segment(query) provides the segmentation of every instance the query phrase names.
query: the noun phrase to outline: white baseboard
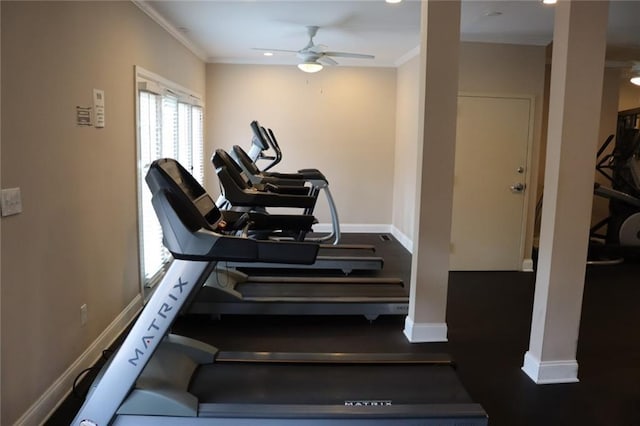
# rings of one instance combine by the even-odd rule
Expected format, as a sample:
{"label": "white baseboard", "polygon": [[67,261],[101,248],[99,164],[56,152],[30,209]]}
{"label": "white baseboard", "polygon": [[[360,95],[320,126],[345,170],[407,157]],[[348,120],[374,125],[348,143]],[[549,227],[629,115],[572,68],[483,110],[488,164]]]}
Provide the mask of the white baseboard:
{"label": "white baseboard", "polygon": [[[401,245],[411,253],[413,252],[413,243],[411,239],[403,233],[395,226],[386,224],[341,224],[340,227],[341,233],[390,233],[399,241]],[[328,233],[332,231],[332,224],[328,223],[318,223],[313,226],[314,232],[324,233]]]}
{"label": "white baseboard", "polygon": [[544,384],[575,383],[580,381],[577,376],[578,370],[578,364],[576,360],[541,361],[528,351],[525,354],[522,369],[536,384]]}
{"label": "white baseboard", "polygon": [[392,225],[391,228],[391,233],[409,253],[413,253],[413,241],[407,236],[399,230],[399,229]]}
{"label": "white baseboard", "polygon": [[[385,224],[340,224],[340,229],[341,233],[391,233],[391,225]],[[314,225],[313,226],[313,231],[325,233],[333,231],[332,224],[328,223],[319,223]]]}
{"label": "white baseboard", "polygon": [[129,304],[78,359],[61,375],[13,425],[42,425],[70,393],[75,378],[86,367],[94,364],[102,355],[103,349],[109,347],[135,317],[142,307],[142,295],[137,295]]}
{"label": "white baseboard", "polygon": [[447,342],[447,323],[415,323],[408,315],[405,319],[405,324],[404,333],[408,340],[412,343],[439,342]]}

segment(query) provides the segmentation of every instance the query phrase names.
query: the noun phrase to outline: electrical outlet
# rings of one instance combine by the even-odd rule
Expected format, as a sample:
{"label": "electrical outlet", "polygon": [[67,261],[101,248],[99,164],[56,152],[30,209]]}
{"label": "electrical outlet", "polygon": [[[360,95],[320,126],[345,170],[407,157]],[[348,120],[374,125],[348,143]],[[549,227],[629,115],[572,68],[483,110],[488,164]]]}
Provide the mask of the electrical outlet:
{"label": "electrical outlet", "polygon": [[88,318],[87,306],[88,305],[84,304],[80,307],[81,319],[81,326],[85,326],[87,324]]}
{"label": "electrical outlet", "polygon": [[11,188],[7,189],[2,189],[0,195],[0,201],[1,215],[4,216],[14,215],[22,212],[21,193],[19,188]]}

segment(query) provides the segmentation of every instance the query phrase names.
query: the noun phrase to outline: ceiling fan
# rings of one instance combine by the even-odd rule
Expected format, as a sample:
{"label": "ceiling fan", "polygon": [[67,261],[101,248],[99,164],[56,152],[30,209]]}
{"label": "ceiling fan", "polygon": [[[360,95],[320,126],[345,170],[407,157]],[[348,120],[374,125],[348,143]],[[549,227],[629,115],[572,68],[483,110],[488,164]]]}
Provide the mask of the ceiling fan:
{"label": "ceiling fan", "polygon": [[627,79],[633,84],[640,87],[640,61],[631,60],[623,61],[609,60],[605,60],[605,66],[609,68],[617,68],[622,70],[622,77]]}
{"label": "ceiling fan", "polygon": [[375,59],[373,55],[354,53],[331,51],[327,51],[325,45],[316,45],[313,40],[316,35],[319,28],[318,26],[306,26],[309,39],[308,44],[299,50],[272,49],[260,48],[253,48],[256,50],[275,52],[280,52],[295,53],[302,62],[298,64],[298,68],[303,71],[311,73],[320,71],[324,65],[339,65],[332,57],[337,57],[363,59]]}

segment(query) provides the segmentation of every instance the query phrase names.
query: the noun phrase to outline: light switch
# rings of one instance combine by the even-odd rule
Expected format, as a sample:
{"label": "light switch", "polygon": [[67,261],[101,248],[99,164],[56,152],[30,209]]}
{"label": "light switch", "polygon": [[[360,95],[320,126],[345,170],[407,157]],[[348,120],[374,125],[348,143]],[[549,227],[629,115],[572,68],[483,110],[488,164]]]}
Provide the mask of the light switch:
{"label": "light switch", "polygon": [[2,189],[0,199],[0,203],[1,213],[3,217],[5,216],[14,215],[22,212],[21,193],[19,188],[10,188],[8,189]]}

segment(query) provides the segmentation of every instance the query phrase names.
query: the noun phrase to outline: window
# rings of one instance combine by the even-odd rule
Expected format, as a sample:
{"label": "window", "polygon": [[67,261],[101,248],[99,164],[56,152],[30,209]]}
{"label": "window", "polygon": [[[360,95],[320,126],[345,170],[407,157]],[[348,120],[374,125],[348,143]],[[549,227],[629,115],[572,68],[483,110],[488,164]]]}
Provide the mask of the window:
{"label": "window", "polygon": [[138,182],[138,204],[142,282],[145,287],[151,287],[157,283],[162,276],[171,259],[171,255],[162,245],[162,231],[151,203],[151,194],[144,179],[150,163],[159,158],[174,158],[190,171],[199,182],[203,182],[203,108],[199,97],[178,86],[154,74],[136,67],[138,148],[137,170]]}

